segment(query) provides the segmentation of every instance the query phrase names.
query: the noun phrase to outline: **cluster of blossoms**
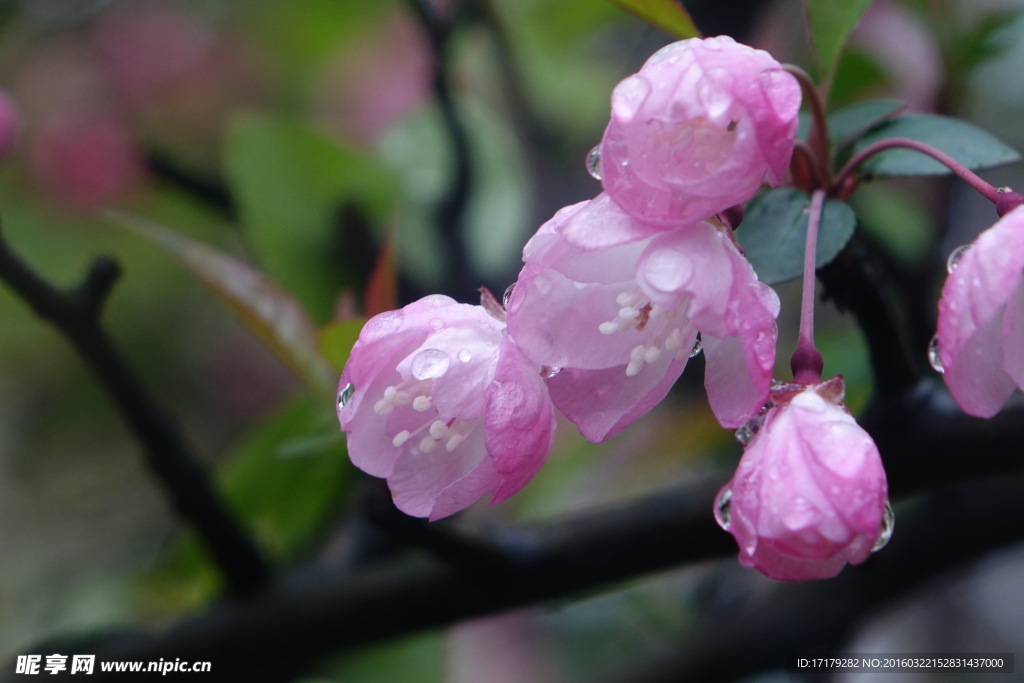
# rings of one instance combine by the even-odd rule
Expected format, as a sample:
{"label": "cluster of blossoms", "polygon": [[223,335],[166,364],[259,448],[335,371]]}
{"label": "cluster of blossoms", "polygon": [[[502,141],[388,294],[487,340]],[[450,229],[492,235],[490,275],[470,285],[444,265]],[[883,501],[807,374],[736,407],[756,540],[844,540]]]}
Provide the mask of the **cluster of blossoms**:
{"label": "cluster of blossoms", "polygon": [[397,506],[409,514],[437,519],[467,506],[488,492],[493,504],[517,492],[542,466],[550,448],[556,407],[591,441],[600,442],[622,431],[664,399],[692,356],[702,348],[706,357],[705,385],[712,410],[722,426],[750,436],[736,476],[719,497],[717,516],[740,543],[742,561],[778,579],[797,580],[834,576],[846,562],[863,562],[882,535],[887,486],[877,449],[841,404],[842,379],[821,383],[819,373],[773,389],[779,299],[772,289],[760,282],[732,236],[738,208],[766,183],[775,186],[784,180],[793,150],[801,98],[800,83],[768,54],[720,37],[681,41],[663,49],[614,89],[610,124],[588,163],[605,190],[594,199],[561,209],[526,243],[523,269],[503,308],[485,295],[484,306],[468,306],[437,295],[372,319],[362,332],[341,379],[339,416],[353,462],[368,473],[387,478]]}

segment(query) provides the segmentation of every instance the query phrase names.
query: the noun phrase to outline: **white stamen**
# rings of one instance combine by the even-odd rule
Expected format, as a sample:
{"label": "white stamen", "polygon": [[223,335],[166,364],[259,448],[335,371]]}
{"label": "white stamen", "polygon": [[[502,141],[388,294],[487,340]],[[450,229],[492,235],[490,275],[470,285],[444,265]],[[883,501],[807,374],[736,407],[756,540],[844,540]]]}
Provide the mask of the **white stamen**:
{"label": "white stamen", "polygon": [[621,318],[627,320],[633,320],[639,317],[639,310],[631,307],[624,307],[619,310],[618,315]]}
{"label": "white stamen", "polygon": [[604,322],[599,325],[599,330],[602,334],[609,335],[614,333],[618,331],[619,327],[618,322]]}
{"label": "white stamen", "polygon": [[623,307],[628,306],[632,307],[640,300],[640,294],[634,291],[635,292],[622,292],[617,296],[616,301],[618,305]]}
{"label": "white stamen", "polygon": [[424,453],[429,453],[433,451],[437,446],[440,442],[428,436],[421,440],[419,444],[419,449]]}
{"label": "white stamen", "polygon": [[630,356],[631,363],[635,363],[639,362],[642,366],[645,355],[646,348],[642,345],[638,345],[632,350]]}
{"label": "white stamen", "polygon": [[442,439],[449,431],[446,423],[441,420],[436,420],[431,424],[429,432],[431,437],[434,439]]}
{"label": "white stamen", "polygon": [[402,446],[411,436],[411,433],[407,430],[403,430],[396,435],[392,440],[393,446],[398,447]]}
{"label": "white stamen", "polygon": [[448,441],[446,445],[447,451],[451,452],[461,444],[466,437],[466,435],[462,434],[454,434]]}
{"label": "white stamen", "polygon": [[374,408],[374,412],[380,415],[385,416],[391,413],[394,409],[394,405],[386,400],[380,400],[375,403]]}
{"label": "white stamen", "polygon": [[432,407],[432,403],[429,396],[420,395],[415,398],[412,403],[413,408],[417,411],[420,412],[426,411]]}
{"label": "white stamen", "polygon": [[660,359],[661,354],[661,350],[655,347],[651,347],[646,350],[644,356],[644,360],[648,363],[654,363]]}
{"label": "white stamen", "polygon": [[626,372],[627,376],[631,377],[637,375],[644,366],[643,360],[638,361],[632,361],[627,365]]}
{"label": "white stamen", "polygon": [[413,396],[407,392],[403,391],[398,391],[400,392],[395,393],[391,401],[393,403],[398,406],[409,405],[413,400]]}
{"label": "white stamen", "polygon": [[388,386],[384,391],[384,400],[390,402],[391,402],[397,393],[398,389],[394,386]]}
{"label": "white stamen", "polygon": [[678,327],[674,328],[664,343],[664,348],[666,352],[673,353],[681,347],[681,341]]}
{"label": "white stamen", "polygon": [[654,319],[658,317],[664,313],[665,309],[655,304],[651,308],[648,314],[649,319]]}

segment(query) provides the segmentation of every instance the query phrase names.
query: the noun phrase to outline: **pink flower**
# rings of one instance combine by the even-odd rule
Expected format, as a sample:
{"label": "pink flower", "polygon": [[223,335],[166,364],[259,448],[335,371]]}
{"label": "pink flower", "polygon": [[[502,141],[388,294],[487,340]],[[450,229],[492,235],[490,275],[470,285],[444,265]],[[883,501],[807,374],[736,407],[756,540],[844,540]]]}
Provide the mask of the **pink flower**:
{"label": "pink flower", "polygon": [[479,306],[462,305],[447,297],[434,294],[398,310],[375,316],[365,325],[341,377],[338,413],[342,429],[348,436],[348,452],[355,466],[374,476],[387,478],[397,507],[408,514],[435,520],[467,507],[486,493],[493,493],[491,504],[503,501],[521,489],[542,466],[550,450],[555,422],[552,405],[539,366],[528,361],[504,335],[504,325]]}
{"label": "pink flower", "polygon": [[773,405],[754,423],[764,422],[747,446],[734,477],[720,492],[715,505],[717,522],[734,536],[740,548],[739,560],[744,566],[754,567],[770,578],[789,581],[829,578],[838,574],[846,563],[858,564],[866,560],[875,548],[885,544],[891,531],[891,511],[887,507],[887,482],[879,454],[870,436],[858,426],[841,401],[844,387],[840,376],[818,385],[781,385],[772,391]]}
{"label": "pink flower", "polygon": [[601,145],[600,171],[604,189],[628,213],[644,221],[674,225],[699,221],[751,198],[764,182],[774,186],[782,180],[790,163],[798,122],[801,93],[798,83],[771,55],[723,37],[684,40],[667,46],[651,57],[638,73],[622,81],[612,93],[612,115]]}
{"label": "pink flower", "polygon": [[940,301],[937,336],[938,354],[946,383],[952,395],[963,411],[971,415],[988,418],[996,414],[1016,387],[1024,387],[1024,288],[1021,281],[1024,268],[1024,207],[1018,207],[1007,214],[977,238],[959,257],[945,283]]}
{"label": "pink flower", "polygon": [[605,193],[592,200],[562,209],[536,233],[523,250],[525,264],[508,304],[509,331],[524,354],[541,365],[562,369],[549,383],[553,402],[590,441],[599,442],[620,432],[662,400],[683,370],[700,331],[707,364],[705,383],[712,408],[723,426],[738,427],[762,406],[768,395],[775,354],[775,320],[780,304],[773,290],[757,281],[756,275],[721,224],[706,221],[662,231],[628,217]]}

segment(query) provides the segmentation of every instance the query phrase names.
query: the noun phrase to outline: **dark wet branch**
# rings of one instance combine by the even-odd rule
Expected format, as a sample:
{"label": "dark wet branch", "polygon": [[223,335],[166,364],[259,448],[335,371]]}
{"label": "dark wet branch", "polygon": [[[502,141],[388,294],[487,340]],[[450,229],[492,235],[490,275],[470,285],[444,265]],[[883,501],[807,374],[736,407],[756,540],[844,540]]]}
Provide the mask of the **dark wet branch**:
{"label": "dark wet branch", "polygon": [[433,49],[435,62],[434,93],[442,114],[452,149],[453,163],[451,184],[446,195],[437,208],[435,218],[437,227],[444,242],[446,252],[451,260],[448,275],[447,289],[460,301],[473,302],[481,279],[474,271],[462,235],[464,217],[472,185],[470,151],[467,131],[453,98],[447,67],[448,63],[449,39],[454,27],[454,19],[442,18],[435,13],[428,0],[412,0],[412,4],[428,35]]}
{"label": "dark wet branch", "polygon": [[224,185],[211,179],[202,177],[176,164],[164,155],[151,151],[146,157],[146,167],[156,178],[189,194],[220,213],[229,220],[234,220],[237,216],[237,207],[233,197]]}
{"label": "dark wet branch", "polygon": [[825,298],[834,300],[839,310],[848,310],[854,314],[868,344],[876,391],[883,396],[897,395],[915,385],[920,376],[908,353],[908,344],[892,300],[887,290],[886,275],[867,244],[855,236],[837,258],[816,272],[825,289]]}
{"label": "dark wet branch", "polygon": [[232,592],[239,595],[251,594],[266,582],[270,571],[257,549],[241,532],[217,496],[207,474],[200,465],[174,423],[161,409],[122,357],[99,323],[103,305],[120,273],[118,265],[108,257],[96,259],[79,287],[66,292],[54,288],[18,257],[0,236],[0,278],[40,316],[58,328],[73,345],[92,369],[143,448],[149,467],[164,486],[178,514],[195,528],[209,552],[226,576]]}

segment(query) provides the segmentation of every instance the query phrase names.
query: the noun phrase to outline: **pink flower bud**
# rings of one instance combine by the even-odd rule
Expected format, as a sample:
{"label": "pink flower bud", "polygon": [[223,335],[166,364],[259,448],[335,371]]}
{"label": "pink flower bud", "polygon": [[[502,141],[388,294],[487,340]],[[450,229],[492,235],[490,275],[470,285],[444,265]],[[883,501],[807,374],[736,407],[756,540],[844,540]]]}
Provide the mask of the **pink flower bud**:
{"label": "pink flower bud", "polygon": [[738,439],[750,439],[733,479],[723,487],[716,501],[716,520],[735,537],[740,549],[739,561],[745,566],[754,567],[770,578],[788,581],[829,578],[838,574],[846,563],[860,564],[887,541],[891,531],[891,511],[887,506],[887,482],[879,453],[871,437],[855,421],[842,403],[843,384],[840,376],[818,385],[777,385],[772,391],[772,403],[765,413],[737,432]]}
{"label": "pink flower bud", "polygon": [[934,367],[941,372],[954,399],[966,414],[987,418],[996,415],[1016,387],[1024,387],[1024,288],[1021,281],[1024,268],[1024,205],[1011,211],[978,237],[973,244],[954,253],[949,262],[950,273],[943,288],[939,308],[938,329],[934,343],[937,347],[930,350]]}
{"label": "pink flower bud", "polygon": [[764,183],[775,186],[785,177],[794,145],[802,93],[796,80],[769,54],[721,37],[685,40],[667,46],[651,57],[638,73],[622,81],[612,93],[612,115],[601,145],[600,172],[604,189],[628,213],[644,221],[665,224],[692,223],[750,199]]}
{"label": "pink flower bud", "polygon": [[760,282],[722,225],[708,220],[659,232],[625,214],[605,193],[592,200],[562,209],[536,233],[523,250],[525,264],[508,304],[509,331],[525,355],[541,365],[563,369],[549,383],[553,402],[592,441],[599,442],[617,434],[661,401],[684,369],[700,331],[707,362],[705,382],[712,409],[723,426],[739,427],[767,400],[775,354],[774,322],[780,306],[774,291]]}
{"label": "pink flower bud", "polygon": [[553,409],[539,365],[529,362],[504,335],[504,325],[479,306],[462,305],[443,295],[429,296],[399,310],[375,316],[364,327],[341,377],[338,410],[341,427],[348,436],[348,451],[354,465],[374,476],[387,478],[396,506],[409,515],[439,519],[467,507],[487,493],[492,493],[491,505],[506,499],[523,487],[542,466],[551,447],[555,423]]}

